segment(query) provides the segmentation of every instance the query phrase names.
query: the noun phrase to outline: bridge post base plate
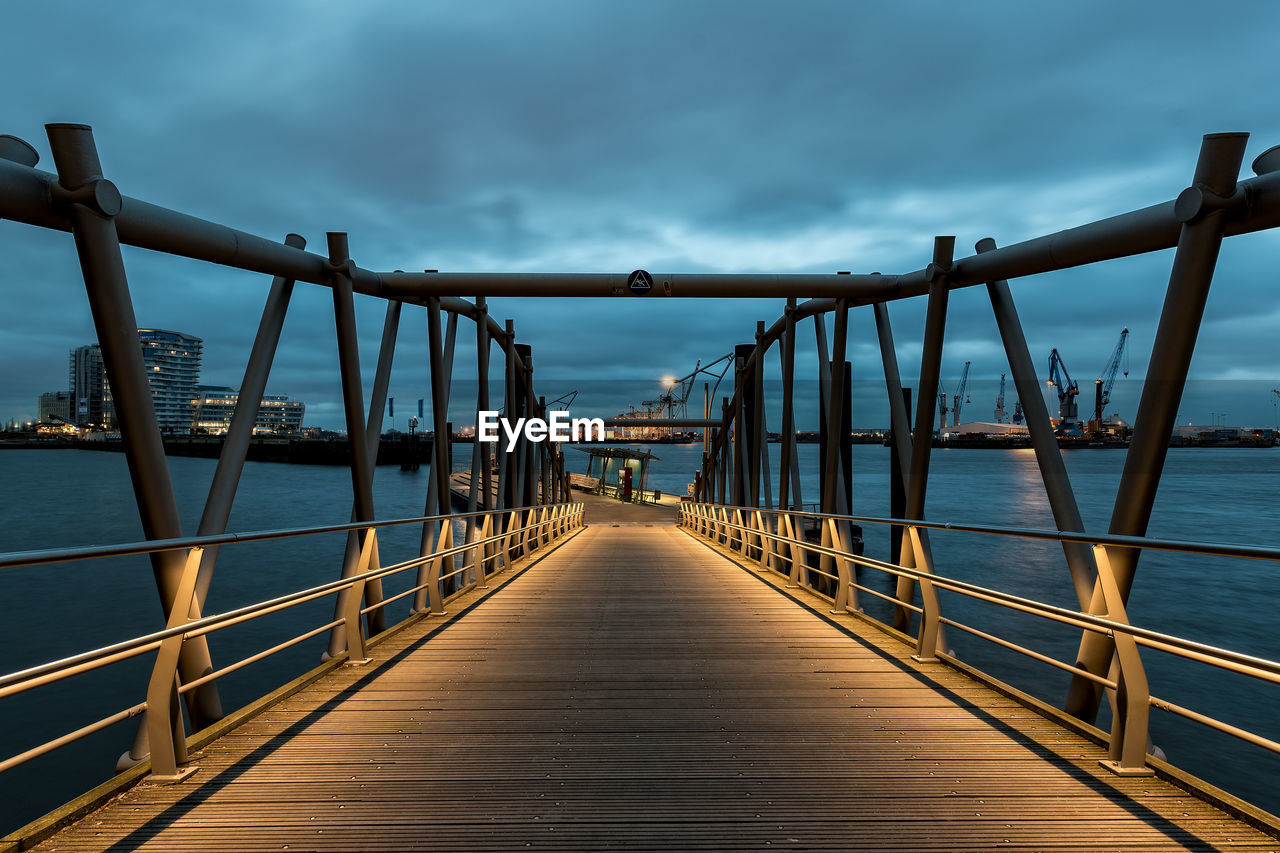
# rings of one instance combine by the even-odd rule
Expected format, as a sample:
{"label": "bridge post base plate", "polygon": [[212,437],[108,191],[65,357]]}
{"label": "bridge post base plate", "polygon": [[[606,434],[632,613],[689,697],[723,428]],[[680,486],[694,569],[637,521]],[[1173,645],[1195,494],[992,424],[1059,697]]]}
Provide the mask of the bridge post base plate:
{"label": "bridge post base plate", "polygon": [[1136,777],[1155,776],[1154,770],[1148,767],[1124,767],[1117,761],[1107,759],[1099,760],[1099,765],[1116,775],[1130,777]]}

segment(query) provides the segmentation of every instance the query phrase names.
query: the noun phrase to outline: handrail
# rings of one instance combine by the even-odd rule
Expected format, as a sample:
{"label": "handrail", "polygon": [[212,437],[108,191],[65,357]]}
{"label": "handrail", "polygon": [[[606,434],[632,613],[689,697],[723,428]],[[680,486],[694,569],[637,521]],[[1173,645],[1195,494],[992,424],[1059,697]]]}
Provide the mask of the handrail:
{"label": "handrail", "polygon": [[[1224,649],[1129,624],[1111,572],[1106,546],[1157,550],[1262,560],[1280,560],[1280,549],[1272,548],[1001,526],[973,525],[687,502],[680,506],[680,524],[684,529],[738,553],[837,604],[835,612],[847,610],[878,622],[862,613],[855,602],[858,589],[889,598],[855,583],[847,566],[859,565],[942,589],[1104,635],[1115,641],[1119,660],[1119,678],[1114,680],[1057,660],[1009,640],[941,616],[935,599],[925,593],[922,608],[903,601],[900,605],[921,613],[916,660],[935,661],[936,626],[948,625],[1119,692],[1127,704],[1113,719],[1110,759],[1102,764],[1124,776],[1150,773],[1146,765],[1146,717],[1150,706],[1159,708],[1280,754],[1280,743],[1150,695],[1137,645],[1280,685],[1280,662]],[[1107,611],[1106,616],[1061,607],[933,573],[920,546],[919,529],[936,529],[1043,540],[1071,541],[1092,545]],[[837,547],[811,542],[798,533],[803,518],[820,518],[826,534],[850,523],[894,525],[905,529],[919,568],[912,568],[865,557]],[[835,579],[838,589],[830,596],[811,587],[809,574]],[[836,576],[810,564],[808,555],[835,560],[841,569]],[[774,564],[791,562],[791,573],[779,571]]]}
{"label": "handrail", "polygon": [[[360,608],[365,583],[428,564],[427,580],[392,601],[431,586],[432,608],[408,615],[410,619],[442,611],[441,581],[474,571],[475,581],[461,584],[447,599],[460,595],[555,540],[582,527],[583,503],[563,503],[445,515],[126,543],[116,545],[20,552],[0,555],[0,569],[69,561],[187,549],[187,559],[179,594],[170,611],[170,623],[164,629],[0,676],[0,699],[154,651],[158,652],[146,701],[1,761],[0,773],[129,718],[146,712],[148,737],[152,747],[152,776],[160,780],[180,778],[193,769],[186,766],[185,736],[180,717],[170,707],[180,695],[332,629],[346,626],[348,663],[364,660],[364,613],[387,606],[388,600]],[[362,560],[356,574],[193,620],[186,617],[203,547],[352,531],[363,532]],[[346,591],[350,601],[343,616],[186,683],[177,685],[177,654],[182,642],[313,600]],[[419,556],[379,568],[370,561],[378,528],[425,522],[441,522],[441,535],[435,546]],[[483,517],[483,529],[500,531],[453,546],[451,521]],[[454,557],[469,553],[474,557],[460,568],[443,574],[439,569]]]}
{"label": "handrail", "polygon": [[1280,547],[1256,546],[1245,546],[1228,543],[1213,543],[1195,540],[1183,540],[1068,531],[1050,529],[931,521],[901,518],[831,514],[816,511],[763,508],[749,508],[752,513],[801,515],[808,517],[867,524],[887,525],[946,531],[981,533],[1014,537],[1086,544],[1100,544],[1147,550],[1159,550],[1213,556],[1237,557],[1280,561]]}
{"label": "handrail", "polygon": [[445,518],[458,520],[504,512],[513,512],[528,508],[480,511],[365,522],[356,522],[299,528],[288,528],[153,540],[143,540],[104,546],[86,546],[52,549],[30,550],[0,554],[0,569],[23,567],[76,560],[120,556],[140,555],[200,547],[207,547],[329,533],[346,532],[439,521]]}

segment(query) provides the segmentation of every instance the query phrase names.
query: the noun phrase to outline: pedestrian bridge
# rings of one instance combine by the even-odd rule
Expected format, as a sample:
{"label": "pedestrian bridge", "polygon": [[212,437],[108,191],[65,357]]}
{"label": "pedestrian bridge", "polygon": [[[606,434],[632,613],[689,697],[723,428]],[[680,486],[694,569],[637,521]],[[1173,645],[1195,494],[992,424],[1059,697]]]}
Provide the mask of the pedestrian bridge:
{"label": "pedestrian bridge", "polygon": [[832,600],[749,557],[750,527],[725,545],[697,533],[706,526],[686,507],[681,526],[659,508],[636,507],[627,515],[596,500],[601,520],[580,527],[572,514],[551,540],[442,602],[444,613],[422,615],[369,641],[364,664],[321,667],[325,674],[294,684],[214,739],[193,737],[187,761],[199,770],[177,784],[121,782],[112,797],[33,847],[40,851],[141,850],[161,851],[630,849],[925,850],[1276,850],[1277,839],[1161,777],[1113,773],[1097,732],[1071,729],[940,660],[919,662],[915,648],[851,611],[832,613]]}
{"label": "pedestrian bridge", "polygon": [[[124,195],[108,178],[87,125],[46,126],[56,174],[39,170],[34,146],[0,135],[0,220],[72,233],[146,542],[0,555],[0,569],[110,556],[146,555],[154,574],[165,624],[145,635],[0,676],[0,700],[136,658],[151,666],[146,685],[116,685],[132,705],[0,760],[0,774],[133,718],[142,719],[120,776],[0,841],[6,850],[599,849],[774,849],[1277,850],[1280,820],[1162,760],[1146,735],[1152,709],[1244,743],[1258,759],[1235,772],[1273,777],[1280,741],[1274,713],[1227,721],[1170,700],[1148,681],[1143,658],[1164,654],[1266,692],[1280,684],[1280,663],[1143,628],[1126,610],[1140,556],[1152,550],[1276,563],[1280,548],[1153,539],[1146,535],[1222,242],[1280,227],[1280,146],[1263,152],[1241,179],[1247,133],[1206,134],[1190,183],[1165,202],[1001,247],[984,235],[968,257],[955,258],[956,236],[935,236],[927,265],[909,272],[759,274],[379,272],[355,263],[345,231],[328,232],[323,256],[294,233],[279,242]],[[733,386],[720,400],[704,380],[702,417],[678,417],[672,405],[650,428],[702,429],[702,463],[680,508],[584,509],[559,448],[526,435],[509,448],[473,442],[465,512],[451,514],[453,358],[461,319],[474,322],[475,412],[496,410],[490,373],[499,372],[505,414],[542,419],[556,406],[534,388],[532,347],[489,313],[488,297],[600,299],[625,311],[636,300],[774,298],[782,313],[724,356]],[[1163,301],[1134,423],[1129,442],[1106,534],[1086,531],[1014,301],[1011,280],[1175,248]],[[228,277],[271,279],[236,403],[194,537],[183,534],[121,249],[126,245],[223,266]],[[295,285],[322,287],[331,295],[353,502],[349,523],[303,529],[225,532]],[[926,521],[926,491],[951,291],[985,287],[1055,526],[1044,530]],[[374,473],[402,310],[425,308],[432,466],[421,516],[387,520],[375,510]],[[225,612],[207,613],[218,549],[327,533],[348,534],[339,578]],[[928,538],[936,530],[1059,542],[1076,600],[1045,602],[946,576]],[[873,313],[889,412],[890,510],[871,517],[853,489],[850,315]],[[949,638],[964,633],[1071,676],[1061,711],[1024,695],[951,655]],[[215,661],[208,637],[225,628],[332,596],[333,619],[233,662]],[[324,664],[228,715],[217,680],[321,635],[329,640]],[[944,604],[960,596],[1074,629],[1080,651],[1064,661],[1002,632],[1000,619],[969,625]],[[803,360],[816,369],[821,447],[817,495],[802,495],[794,390]],[[907,298],[925,301],[913,425],[888,307]],[[365,395],[355,298],[377,300],[386,310],[371,390]],[[379,553],[379,532],[397,524],[421,527],[421,545],[408,554]],[[857,545],[856,528],[889,524],[891,553],[870,558]],[[1071,388],[1059,419],[1102,440],[1104,391],[1097,388],[1095,418],[1077,424]],[[863,612],[873,596],[888,600],[894,616],[882,625]],[[1193,601],[1222,592],[1209,583],[1162,593]],[[382,579],[413,571],[410,589],[385,597]],[[765,375],[777,353],[781,398],[766,400]],[[679,379],[683,402],[705,371]],[[865,581],[866,572],[884,573],[893,593]],[[813,348],[796,351],[804,327],[814,331]],[[1233,599],[1223,620],[1247,618]],[[1109,704],[1109,730],[1092,725]]]}

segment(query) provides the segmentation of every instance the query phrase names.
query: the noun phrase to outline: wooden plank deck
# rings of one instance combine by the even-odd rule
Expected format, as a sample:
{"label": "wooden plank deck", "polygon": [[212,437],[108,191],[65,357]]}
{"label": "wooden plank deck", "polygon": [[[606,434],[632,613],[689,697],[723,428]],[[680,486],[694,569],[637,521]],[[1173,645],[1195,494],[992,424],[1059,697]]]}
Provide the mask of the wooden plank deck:
{"label": "wooden plank deck", "polygon": [[138,787],[35,848],[42,851],[459,850],[990,850],[1279,850],[1277,842],[1162,781],[1113,777],[1096,765],[1101,749],[949,669],[917,665],[881,634],[854,639],[669,524],[603,524],[589,528],[424,643],[430,620],[378,646],[371,667],[341,669],[202,750],[199,773],[184,785]]}

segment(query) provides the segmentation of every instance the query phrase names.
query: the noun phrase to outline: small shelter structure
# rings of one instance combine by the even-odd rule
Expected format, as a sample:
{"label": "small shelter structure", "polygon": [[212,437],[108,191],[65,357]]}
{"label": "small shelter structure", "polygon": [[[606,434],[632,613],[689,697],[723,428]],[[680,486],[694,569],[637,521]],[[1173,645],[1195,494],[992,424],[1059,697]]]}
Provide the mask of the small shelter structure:
{"label": "small shelter structure", "polygon": [[575,482],[589,483],[589,490],[625,501],[642,502],[659,500],[660,492],[645,492],[649,461],[661,461],[649,451],[630,448],[591,446],[573,448],[589,455],[585,479],[573,478]]}

